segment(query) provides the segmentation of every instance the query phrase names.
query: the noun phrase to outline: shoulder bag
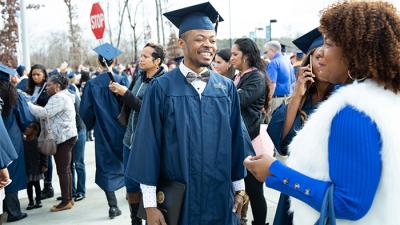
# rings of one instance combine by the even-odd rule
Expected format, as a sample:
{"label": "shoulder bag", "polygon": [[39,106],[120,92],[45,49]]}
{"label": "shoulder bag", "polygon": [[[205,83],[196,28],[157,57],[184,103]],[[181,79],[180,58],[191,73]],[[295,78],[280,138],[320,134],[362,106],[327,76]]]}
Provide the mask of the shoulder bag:
{"label": "shoulder bag", "polygon": [[51,129],[49,123],[48,117],[40,119],[41,132],[38,138],[38,146],[40,153],[41,153],[48,156],[53,155],[57,152],[57,147],[55,139],[51,131]]}

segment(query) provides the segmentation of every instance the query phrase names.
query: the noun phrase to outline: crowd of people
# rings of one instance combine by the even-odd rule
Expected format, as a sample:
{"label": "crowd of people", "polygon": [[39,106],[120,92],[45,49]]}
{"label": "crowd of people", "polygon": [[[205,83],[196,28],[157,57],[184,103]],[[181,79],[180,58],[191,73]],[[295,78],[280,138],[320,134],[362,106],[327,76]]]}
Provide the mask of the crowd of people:
{"label": "crowd of people", "polygon": [[[349,1],[334,4],[321,11],[320,26],[292,41],[299,51],[289,54],[282,52],[282,45],[277,41],[268,41],[261,50],[254,41],[248,38],[238,38],[230,48],[217,50],[217,25],[222,18],[210,3],[203,3],[163,14],[179,29],[179,46],[184,50],[181,60],[166,59],[164,46],[148,42],[141,51],[140,60],[125,67],[116,59],[123,53],[108,43],[103,44],[94,49],[98,57],[98,69],[81,66],[73,71],[65,61],[56,69],[49,69],[38,63],[27,69],[22,65],[15,70],[0,63],[0,195],[8,223],[28,217],[21,209],[17,192],[26,189],[29,201],[26,211],[42,207],[42,200],[54,197],[52,174],[54,160],[61,190],[60,202],[49,209],[54,212],[72,209],[75,203],[86,198],[85,142],[94,140],[96,164],[95,182],[104,192],[109,208],[108,215],[110,220],[122,214],[114,191],[126,187],[132,225],[142,224],[141,206],[147,216],[147,225],[166,224],[175,219],[180,224],[199,224],[244,225],[249,223],[247,216],[249,205],[253,216],[252,225],[266,225],[267,205],[264,195],[264,184],[281,192],[273,224],[333,224],[400,224],[400,217],[396,215],[400,184],[396,181],[400,150],[397,143],[400,109],[400,17],[394,6],[386,2]],[[161,186],[177,182],[183,186],[182,202],[176,201],[179,215],[172,215],[160,206],[168,196],[159,196]],[[274,149],[264,143],[261,149],[257,142],[260,137],[272,140]],[[54,144],[53,152],[48,152],[49,144]],[[327,223],[323,212],[329,212]]]}

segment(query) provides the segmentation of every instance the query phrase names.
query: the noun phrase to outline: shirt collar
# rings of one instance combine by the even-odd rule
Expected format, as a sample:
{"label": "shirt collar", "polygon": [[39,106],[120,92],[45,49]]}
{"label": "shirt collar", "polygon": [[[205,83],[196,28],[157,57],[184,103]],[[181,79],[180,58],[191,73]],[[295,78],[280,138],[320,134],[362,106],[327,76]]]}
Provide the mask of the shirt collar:
{"label": "shirt collar", "polygon": [[273,58],[274,59],[279,57],[283,55],[279,52],[277,52]]}
{"label": "shirt collar", "polygon": [[[184,66],[184,62],[182,62],[181,64],[180,62],[179,68],[182,74],[186,77],[189,72],[191,72],[197,74],[197,73],[192,70],[185,65]],[[208,70],[206,67],[200,74],[202,74]]]}

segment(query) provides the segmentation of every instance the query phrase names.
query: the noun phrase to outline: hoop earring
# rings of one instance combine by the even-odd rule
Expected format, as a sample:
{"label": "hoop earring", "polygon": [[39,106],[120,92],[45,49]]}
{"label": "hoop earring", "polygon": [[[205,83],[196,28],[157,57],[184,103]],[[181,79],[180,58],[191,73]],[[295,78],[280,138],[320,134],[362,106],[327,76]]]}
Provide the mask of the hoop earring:
{"label": "hoop earring", "polygon": [[348,69],[347,73],[348,77],[353,81],[363,81],[368,78],[367,77],[367,76],[362,77],[364,78],[358,79],[354,79],[351,75],[350,71]]}

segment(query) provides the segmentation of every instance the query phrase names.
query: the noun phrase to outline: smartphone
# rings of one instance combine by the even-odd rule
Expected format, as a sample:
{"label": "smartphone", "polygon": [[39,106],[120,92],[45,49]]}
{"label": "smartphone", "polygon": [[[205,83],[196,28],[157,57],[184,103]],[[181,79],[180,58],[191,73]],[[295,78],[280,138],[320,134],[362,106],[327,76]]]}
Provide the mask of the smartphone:
{"label": "smartphone", "polygon": [[310,64],[309,62],[310,67],[310,71],[313,75],[314,74],[313,71],[313,66],[312,59],[312,55],[310,55]]}

